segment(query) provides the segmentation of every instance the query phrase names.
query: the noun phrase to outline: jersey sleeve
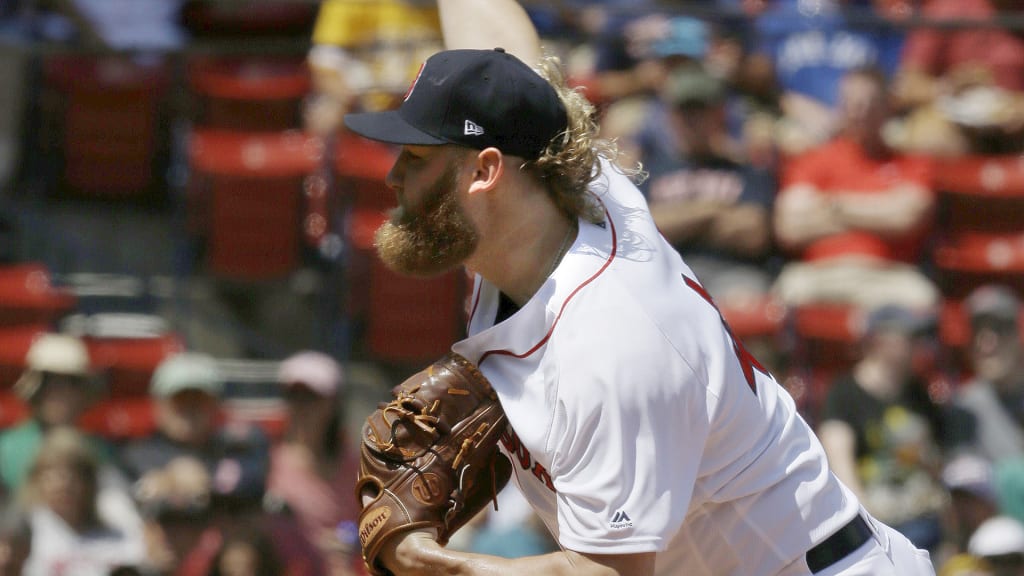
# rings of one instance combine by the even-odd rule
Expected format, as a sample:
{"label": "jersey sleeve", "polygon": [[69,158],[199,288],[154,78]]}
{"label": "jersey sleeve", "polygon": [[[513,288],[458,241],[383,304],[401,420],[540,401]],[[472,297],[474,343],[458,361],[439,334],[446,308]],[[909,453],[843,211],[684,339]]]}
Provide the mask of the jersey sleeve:
{"label": "jersey sleeve", "polygon": [[[669,352],[652,345],[647,355],[634,356],[627,350],[607,354],[595,353],[585,363],[561,364],[570,368],[559,374],[561,392],[556,402],[550,437],[553,480],[557,495],[558,537],[563,547],[583,553],[618,554],[653,552],[665,549],[681,525],[689,508],[709,427],[707,391],[685,363],[660,360]],[[615,336],[633,342],[648,342],[642,333]],[[634,358],[628,365],[622,364],[622,358]]]}

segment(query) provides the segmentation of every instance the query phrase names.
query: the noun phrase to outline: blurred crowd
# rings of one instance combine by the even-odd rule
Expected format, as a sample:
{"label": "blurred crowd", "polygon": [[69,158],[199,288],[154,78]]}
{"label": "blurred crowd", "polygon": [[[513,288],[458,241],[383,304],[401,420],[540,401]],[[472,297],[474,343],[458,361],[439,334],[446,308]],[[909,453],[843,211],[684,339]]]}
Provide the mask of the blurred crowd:
{"label": "blurred crowd", "polygon": [[[980,194],[952,206],[939,171],[961,158],[993,159],[1024,173],[1024,2],[1017,0],[725,0],[694,2],[567,0],[524,3],[553,55],[560,56],[572,82],[598,106],[602,131],[618,143],[621,164],[643,166],[642,187],[660,230],[685,258],[741,337],[804,406],[837,474],[874,514],[928,550],[943,576],[1024,576],[1024,266],[997,266],[975,277],[942,273],[938,247],[987,200],[1012,176],[983,170]],[[26,420],[0,433],[0,471],[6,512],[0,522],[0,572],[7,574],[362,574],[354,522],[355,440],[345,434],[346,368],[338,356],[306,349],[282,359],[275,384],[287,408],[287,428],[279,435],[223,418],[224,381],[215,358],[199,349],[171,355],[154,371],[149,385],[157,429],[144,438],[113,442],[77,426],[100,386],[87,350],[76,336],[55,331],[35,340],[13,392],[31,409]],[[416,0],[326,0],[312,3],[309,21],[295,28],[309,43],[301,54],[311,79],[296,128],[333,146],[344,146],[343,113],[391,106],[402,96],[423,57],[441,46],[434,3]],[[203,21],[202,2],[119,2],[115,12],[102,0],[0,2],[0,38],[126,52],[143,64],[188,48],[196,31],[181,14]],[[451,546],[506,556],[540,553],[557,546],[513,491],[499,496],[499,512],[487,512],[456,537]],[[27,96],[5,81],[0,108],[0,181],[15,182],[22,138],[15,129]],[[809,345],[800,314],[839,309],[839,351]],[[1024,185],[1001,193],[1004,212],[999,233],[1024,247]],[[7,52],[0,60],[3,78],[17,78],[27,70],[25,54]],[[983,218],[974,234],[991,232]]]}

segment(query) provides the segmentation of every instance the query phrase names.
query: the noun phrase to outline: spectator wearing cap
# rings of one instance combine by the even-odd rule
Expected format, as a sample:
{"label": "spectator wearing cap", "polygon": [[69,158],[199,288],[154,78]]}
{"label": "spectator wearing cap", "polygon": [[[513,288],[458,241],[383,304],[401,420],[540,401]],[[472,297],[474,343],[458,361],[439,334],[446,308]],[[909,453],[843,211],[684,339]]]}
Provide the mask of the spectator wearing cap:
{"label": "spectator wearing cap", "polygon": [[156,369],[151,380],[150,394],[155,404],[156,430],[149,437],[135,441],[123,447],[120,454],[120,464],[135,483],[135,494],[147,520],[147,529],[152,534],[150,555],[165,567],[174,567],[196,543],[202,531],[201,521],[208,520],[212,510],[259,506],[263,498],[269,462],[269,441],[257,427],[232,423],[224,425],[221,413],[221,400],[224,384],[215,360],[204,353],[185,352],[166,358]]}
{"label": "spectator wearing cap", "polygon": [[686,16],[673,16],[652,9],[645,11],[617,12],[609,15],[594,33],[594,61],[590,76],[585,82],[588,98],[597,103],[612,103],[638,96],[651,96],[656,94],[665,78],[667,70],[674,64],[703,58],[708,49],[709,29],[704,21]]}
{"label": "spectator wearing cap", "polygon": [[860,343],[860,357],[849,372],[839,377],[830,388],[824,404],[818,434],[835,474],[856,494],[868,511],[903,533],[920,548],[935,550],[942,540],[941,514],[948,497],[940,479],[942,455],[938,439],[943,437],[943,416],[938,407],[929,400],[922,378],[913,371],[914,339],[932,321],[929,317],[901,306],[887,305],[868,314]]}
{"label": "spectator wearing cap", "polygon": [[[94,400],[99,388],[99,382],[93,370],[87,348],[78,337],[59,333],[44,333],[32,343],[25,359],[26,368],[14,387],[15,393],[29,406],[30,418],[18,426],[0,434],[0,477],[6,490],[17,491],[26,478],[33,459],[47,430],[59,426],[75,426],[81,416]],[[99,438],[91,439],[104,455],[110,451]]]}
{"label": "spectator wearing cap", "polygon": [[[707,54],[710,41],[710,31],[706,22],[690,17],[680,16],[671,18],[657,13],[628,22],[620,37],[610,39],[611,44],[623,42],[620,58],[603,58],[592,82],[587,85],[587,97],[608,104],[603,112],[601,127],[602,136],[618,140],[622,165],[629,165],[653,155],[674,155],[678,148],[667,122],[668,106],[660,96],[672,71],[680,67],[687,67],[700,63]],[[609,61],[622,60],[612,66]],[[605,56],[618,50],[610,50]]]}
{"label": "spectator wearing cap", "polygon": [[287,407],[287,430],[282,440],[272,448],[268,493],[286,505],[300,523],[308,541],[318,549],[332,575],[353,574],[362,564],[357,542],[352,540],[359,509],[354,495],[358,464],[357,450],[349,443],[345,433],[343,410],[344,371],[330,355],[314,351],[301,351],[281,362],[278,378]]}
{"label": "spectator wearing cap", "polygon": [[1024,576],[1024,525],[1015,519],[1007,516],[996,516],[983,523],[971,537],[968,546],[968,550],[971,555],[983,559],[991,570],[992,576]]}
{"label": "spectator wearing cap", "polygon": [[999,514],[1000,510],[999,502],[992,464],[986,459],[975,454],[964,452],[950,459],[943,468],[942,481],[950,495],[949,520],[949,530],[945,538],[954,553],[966,553],[969,538],[983,522]]}
{"label": "spectator wearing cap", "polygon": [[1008,287],[996,285],[978,287],[963,302],[970,326],[969,357],[974,378],[962,387],[956,399],[956,404],[968,414],[973,422],[975,449],[994,462],[1024,455],[1024,358],[1019,329],[1020,303],[1017,295]]}
{"label": "spectator wearing cap", "polygon": [[661,232],[683,256],[707,290],[723,307],[760,300],[768,293],[773,279],[767,267],[771,253],[770,218],[776,183],[773,173],[742,164],[732,157],[728,150],[725,120],[725,86],[698,64],[674,69],[665,85],[662,96],[667,107],[666,125],[670,127],[674,150],[669,156],[647,148],[643,161],[650,175],[644,186],[653,217]]}

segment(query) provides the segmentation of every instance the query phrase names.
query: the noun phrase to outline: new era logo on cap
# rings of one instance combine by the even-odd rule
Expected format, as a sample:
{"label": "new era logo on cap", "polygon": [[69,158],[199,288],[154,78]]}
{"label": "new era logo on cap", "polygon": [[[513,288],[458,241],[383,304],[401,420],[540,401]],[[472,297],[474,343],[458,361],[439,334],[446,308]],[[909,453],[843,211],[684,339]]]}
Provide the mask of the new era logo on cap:
{"label": "new era logo on cap", "polygon": [[507,154],[528,159],[538,158],[556,136],[564,131],[568,124],[566,111],[554,87],[526,64],[499,48],[494,50],[450,50],[435,54],[425,62],[398,110],[345,115],[345,124],[352,131],[375,140],[404,145],[433,145],[454,144],[480,149],[495,147]]}

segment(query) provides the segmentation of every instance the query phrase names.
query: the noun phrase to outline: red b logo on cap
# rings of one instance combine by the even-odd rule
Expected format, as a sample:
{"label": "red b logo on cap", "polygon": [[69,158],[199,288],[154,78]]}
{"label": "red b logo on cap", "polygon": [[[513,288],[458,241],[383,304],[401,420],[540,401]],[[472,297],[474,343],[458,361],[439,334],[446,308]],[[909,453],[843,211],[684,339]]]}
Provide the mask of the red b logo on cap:
{"label": "red b logo on cap", "polygon": [[422,62],[420,67],[414,79],[403,97],[403,102],[408,100],[420,78],[422,72],[426,62]]}

